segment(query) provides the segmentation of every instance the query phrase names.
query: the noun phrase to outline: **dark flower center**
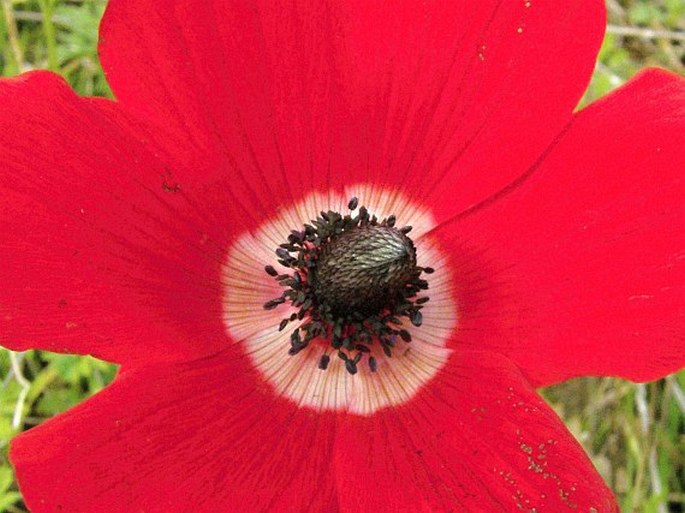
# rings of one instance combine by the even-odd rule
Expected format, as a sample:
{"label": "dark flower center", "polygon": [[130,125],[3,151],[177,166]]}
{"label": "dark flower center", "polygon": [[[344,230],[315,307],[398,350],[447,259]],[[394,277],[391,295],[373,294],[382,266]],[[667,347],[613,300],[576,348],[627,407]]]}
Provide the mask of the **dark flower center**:
{"label": "dark flower center", "polygon": [[[292,274],[279,274],[273,266],[267,265],[264,269],[286,289],[281,296],[266,303],[263,308],[269,310],[289,301],[298,311],[280,322],[279,331],[284,330],[291,321],[305,320],[291,332],[289,354],[294,355],[306,348],[316,338],[328,340],[331,347],[344,362],[349,374],[356,374],[358,364],[365,353],[371,353],[371,345],[376,341],[389,358],[398,341],[411,342],[411,335],[402,325],[401,317],[407,317],[414,326],[420,326],[422,321],[421,309],[429,297],[416,298],[419,291],[428,289],[428,282],[420,277],[422,273],[432,273],[434,269],[417,266],[416,250],[412,241],[407,235],[412,227],[395,228],[396,218],[391,216],[380,221],[362,206],[354,216],[358,201],[354,197],[348,204],[351,213],[344,216],[337,212],[323,212],[301,231],[292,231],[287,240],[275,251],[280,264],[293,270]],[[325,370],[331,360],[327,350],[320,360],[319,367]],[[376,371],[378,361],[369,354],[368,363],[371,370]]]}
{"label": "dark flower center", "polygon": [[321,304],[329,304],[333,312],[340,315],[353,315],[357,312],[367,315],[372,315],[383,309],[391,298],[401,298],[402,289],[412,278],[416,265],[416,253],[412,241],[395,227],[368,224],[342,233],[322,247],[317,265],[310,274],[316,299]]}

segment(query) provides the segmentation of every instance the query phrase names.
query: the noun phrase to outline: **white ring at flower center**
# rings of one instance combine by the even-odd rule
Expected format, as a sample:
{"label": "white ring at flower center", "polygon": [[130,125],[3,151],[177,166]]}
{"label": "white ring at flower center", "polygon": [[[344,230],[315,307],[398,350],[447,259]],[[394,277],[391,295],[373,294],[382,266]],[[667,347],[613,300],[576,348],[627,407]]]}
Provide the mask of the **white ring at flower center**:
{"label": "white ring at flower center", "polygon": [[[268,220],[254,233],[244,233],[230,248],[223,268],[224,294],[224,320],[226,329],[231,338],[240,342],[257,370],[278,394],[304,407],[309,407],[318,411],[335,410],[367,415],[386,407],[403,403],[412,398],[445,364],[451,351],[445,344],[457,321],[447,260],[434,238],[427,234],[436,225],[430,213],[396,191],[369,185],[348,187],[344,193],[331,192],[327,195],[314,193]],[[282,332],[278,331],[279,322],[297,310],[285,304],[271,311],[263,310],[263,303],[281,295],[284,289],[264,271],[264,265],[274,265],[280,273],[293,273],[290,269],[279,266],[274,251],[291,233],[316,218],[320,211],[336,211],[344,215],[349,212],[347,204],[352,196],[380,219],[395,213],[398,226],[411,225],[413,229],[410,235],[416,245],[418,266],[435,268],[434,274],[426,276],[429,283],[427,294],[431,300],[423,306],[423,325],[416,327],[403,317],[404,327],[412,334],[412,342],[399,341],[390,359],[383,353],[378,342],[370,347],[379,364],[374,374],[367,365],[369,355],[365,355],[356,375],[351,375],[326,341],[315,341],[294,357],[288,354],[290,336],[297,323],[291,323]],[[326,351],[331,357],[328,369],[323,371],[317,367],[321,357]]]}

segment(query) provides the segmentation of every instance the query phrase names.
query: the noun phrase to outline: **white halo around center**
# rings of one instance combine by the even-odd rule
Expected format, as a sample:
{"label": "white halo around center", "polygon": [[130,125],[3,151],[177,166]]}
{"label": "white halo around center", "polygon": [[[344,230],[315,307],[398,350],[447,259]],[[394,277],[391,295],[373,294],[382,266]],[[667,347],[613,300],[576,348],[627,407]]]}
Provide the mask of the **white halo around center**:
{"label": "white halo around center", "polygon": [[[395,190],[363,184],[346,188],[345,192],[312,193],[301,201],[267,219],[255,232],[245,233],[229,248],[223,270],[224,296],[224,323],[229,336],[240,343],[246,355],[275,393],[300,405],[319,411],[334,410],[367,415],[386,407],[406,402],[434,377],[447,361],[451,351],[445,345],[456,323],[456,308],[452,294],[448,260],[436,240],[429,233],[436,223],[429,211]],[[304,224],[316,218],[320,211],[336,211],[344,215],[349,212],[347,204],[353,196],[373,214],[382,219],[392,214],[397,215],[397,226],[412,225],[410,236],[416,245],[418,266],[434,268],[435,272],[427,277],[430,289],[418,295],[431,297],[422,310],[423,324],[416,328],[404,317],[404,326],[412,335],[412,342],[398,342],[391,357],[385,356],[377,342],[371,346],[378,363],[377,371],[373,374],[366,363],[368,355],[359,365],[359,371],[355,376],[348,373],[343,362],[326,341],[315,341],[295,356],[288,355],[290,335],[298,323],[291,323],[281,332],[277,331],[280,321],[297,311],[287,303],[269,311],[263,310],[263,304],[281,295],[284,289],[264,271],[264,265],[272,265],[281,273],[292,273],[291,269],[278,265],[274,250],[285,241],[292,230],[300,230]],[[317,368],[320,358],[326,351],[332,356],[326,371]]]}

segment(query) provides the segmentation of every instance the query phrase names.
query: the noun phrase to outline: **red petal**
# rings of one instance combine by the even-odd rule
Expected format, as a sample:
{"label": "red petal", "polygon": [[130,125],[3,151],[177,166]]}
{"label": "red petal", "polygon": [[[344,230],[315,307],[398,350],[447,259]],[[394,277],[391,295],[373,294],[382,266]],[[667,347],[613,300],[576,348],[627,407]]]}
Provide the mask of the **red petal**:
{"label": "red petal", "polygon": [[189,512],[338,511],[334,480],[330,466],[335,428],[333,415],[316,415],[291,403],[277,399],[262,385],[255,382],[254,371],[243,361],[232,361],[223,354],[189,364],[151,367],[119,376],[113,385],[82,405],[27,432],[12,441],[11,457],[27,504],[33,513],[105,511],[109,513],[140,511],[152,513]]}
{"label": "red petal", "polygon": [[603,513],[619,513],[613,497],[580,447],[553,412],[537,395],[509,360],[487,353],[461,352],[456,354],[443,372],[409,403],[383,411],[371,417],[349,417],[339,429],[336,445],[336,470],[341,512],[447,512],[452,511],[480,513],[524,511],[542,513],[582,512]]}
{"label": "red petal", "polygon": [[530,1],[375,2],[351,3],[307,1],[243,3],[220,0],[165,2],[157,0],[112,0],[101,28],[101,57],[113,89],[125,108],[147,123],[152,137],[160,141],[168,151],[165,161],[186,179],[234,189],[244,214],[233,222],[249,222],[252,210],[263,212],[318,188],[362,182],[389,182],[437,206],[439,217],[450,215],[492,194],[523,172],[566,124],[589,79],[604,27],[603,1],[585,0],[565,6],[562,13],[555,3]]}
{"label": "red petal", "polygon": [[491,204],[484,205],[471,216],[443,227],[444,237],[453,237],[458,280],[460,317],[456,344],[460,347],[488,348],[508,355],[538,384],[548,384],[579,375],[613,375],[640,381],[655,379],[685,366],[685,182],[682,175],[685,168],[685,81],[673,75],[649,70],[611,96],[579,113],[568,131],[536,172]]}
{"label": "red petal", "polygon": [[223,256],[216,248],[226,244],[215,240],[231,235],[213,228],[196,210],[182,190],[176,192],[174,176],[145,149],[102,112],[114,113],[115,105],[108,101],[96,109],[92,100],[77,98],[58,76],[39,72],[0,82],[0,146],[3,150],[2,182],[0,186],[0,224],[2,231],[0,258],[0,345],[19,350],[35,347],[60,352],[91,353],[99,357],[120,362],[136,360],[190,358],[217,351],[228,343],[219,319],[221,292],[218,275]]}

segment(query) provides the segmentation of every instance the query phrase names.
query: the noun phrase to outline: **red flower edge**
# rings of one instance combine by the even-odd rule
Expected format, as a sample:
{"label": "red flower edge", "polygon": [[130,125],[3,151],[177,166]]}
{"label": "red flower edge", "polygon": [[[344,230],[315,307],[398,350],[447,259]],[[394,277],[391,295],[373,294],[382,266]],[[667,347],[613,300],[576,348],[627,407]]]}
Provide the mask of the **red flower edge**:
{"label": "red flower edge", "polygon": [[[11,454],[27,502],[34,511],[220,510],[407,511],[435,510],[506,511],[521,507],[543,511],[612,511],[616,506],[580,449],[526,383],[544,384],[587,373],[651,379],[682,367],[682,178],[683,84],[678,78],[652,70],[612,96],[572,118],[571,110],[584,86],[600,34],[599,2],[584,2],[562,19],[546,6],[472,5],[460,19],[409,2],[400,9],[397,25],[386,29],[389,12],[295,9],[288,24],[270,6],[176,5],[162,16],[155,2],[112,2],[103,26],[103,61],[120,103],[77,98],[53,76],[38,73],[2,83],[0,123],[7,179],[2,186],[3,257],[0,342],[11,348],[38,347],[96,355],[125,364],[117,383],[91,401],[15,439]],[[410,191],[432,206],[440,224],[434,232],[454,254],[459,325],[451,342],[455,351],[443,371],[410,402],[368,417],[310,412],[277,398],[224,333],[217,279],[226,243],[260,220],[257,214],[316,188],[336,187],[361,179]],[[568,27],[593,33],[571,50],[554,42],[569,37]],[[144,55],[160,56],[155,77],[135,72]],[[396,91],[386,79],[389,65],[408,80]],[[418,138],[425,146],[403,154],[404,142]],[[199,94],[227,81],[224,89],[213,95]],[[222,27],[242,26],[240,39]],[[326,41],[324,45],[295,45],[294,41]],[[450,48],[453,33],[467,34]],[[329,34],[346,35],[339,47]],[[199,32],[213,18],[219,27]],[[459,33],[451,23],[474,28]],[[548,77],[565,77],[561,88]]]}
{"label": "red flower edge", "polygon": [[577,443],[509,361],[495,354],[463,352],[449,362],[448,369],[412,401],[367,417],[334,413],[314,413],[289,401],[275,400],[271,391],[255,384],[251,366],[245,359],[226,353],[189,363],[151,366],[132,373],[122,372],[115,383],[84,404],[14,439],[11,456],[28,505],[35,511],[212,511],[389,511],[516,511],[519,505],[540,511],[618,511],[608,490]]}

